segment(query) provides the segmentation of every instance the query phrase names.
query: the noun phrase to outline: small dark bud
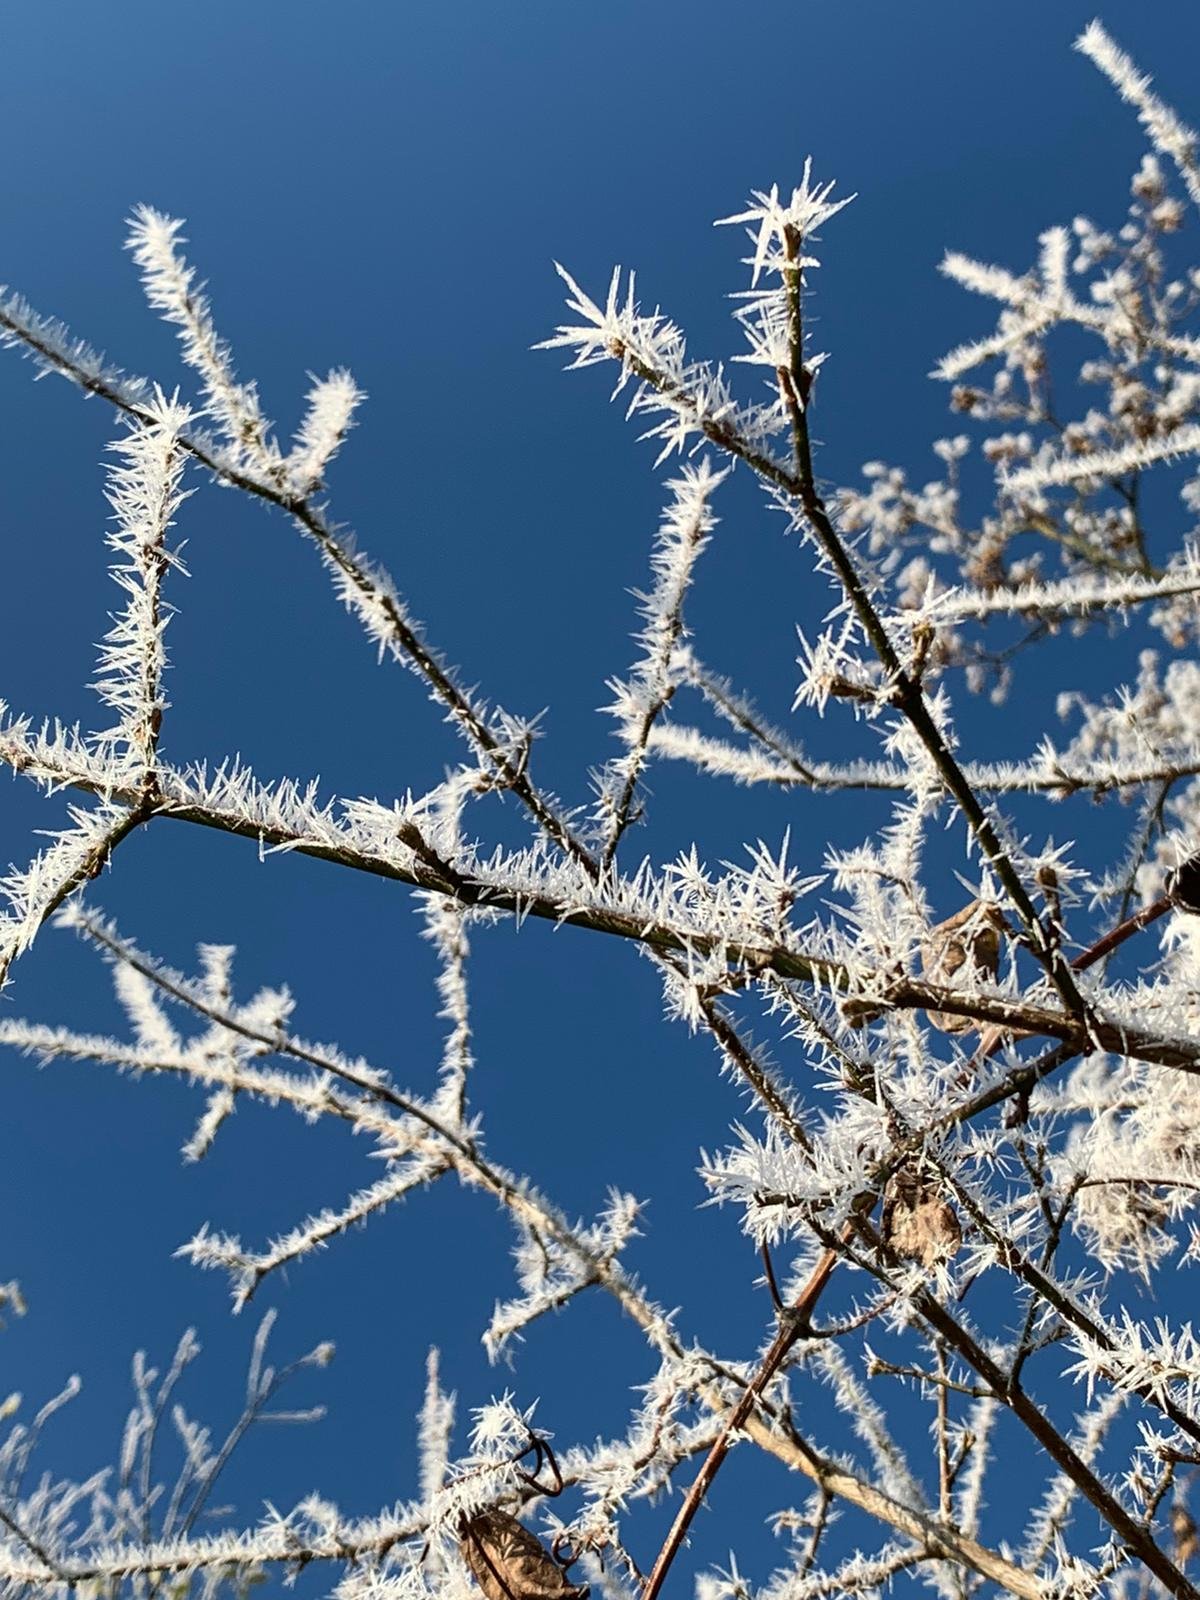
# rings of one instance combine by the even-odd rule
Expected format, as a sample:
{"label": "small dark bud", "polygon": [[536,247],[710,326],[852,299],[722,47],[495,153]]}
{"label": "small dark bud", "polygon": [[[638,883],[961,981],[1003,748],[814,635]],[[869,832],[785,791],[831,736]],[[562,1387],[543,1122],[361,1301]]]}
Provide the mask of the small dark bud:
{"label": "small dark bud", "polygon": [[1200,854],[1186,860],[1167,877],[1166,894],[1174,908],[1185,913],[1200,914]]}

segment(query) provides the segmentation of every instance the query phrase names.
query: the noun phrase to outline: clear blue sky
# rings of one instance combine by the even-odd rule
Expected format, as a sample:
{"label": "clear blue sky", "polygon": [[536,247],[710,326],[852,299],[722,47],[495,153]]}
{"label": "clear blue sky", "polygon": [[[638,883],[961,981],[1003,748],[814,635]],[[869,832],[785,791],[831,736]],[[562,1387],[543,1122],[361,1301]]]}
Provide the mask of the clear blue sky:
{"label": "clear blue sky", "polygon": [[[529,351],[559,318],[555,257],[597,291],[615,262],[637,267],[643,295],[685,323],[697,353],[736,350],[725,294],[742,285],[737,237],[710,227],[757,186],[794,183],[806,158],[859,200],[827,228],[819,281],[822,470],[843,482],[874,456],[932,476],[929,440],[955,428],[926,372],[943,349],[987,327],[987,311],[935,274],[950,245],[1023,270],[1041,230],[1080,211],[1118,223],[1141,144],[1133,118],[1070,43],[1094,8],[1067,0],[714,4],[714,0],[331,3],[61,3],[6,6],[2,277],[133,370],[176,381],[173,337],[144,307],[121,237],[137,201],[183,215],[223,331],[286,433],[297,419],[306,372],[346,363],[371,397],[332,477],[334,511],[384,563],[463,675],[517,711],[549,708],[539,766],[570,800],[586,798],[586,769],[610,752],[603,680],[628,662],[632,603],[662,499],[651,462],[596,374],[563,376],[555,357]],[[251,1324],[229,1318],[224,1283],[171,1258],[203,1220],[260,1241],[364,1181],[361,1152],[334,1132],[243,1109],[200,1168],[179,1164],[196,1099],[170,1085],[134,1085],[88,1067],[36,1069],[5,1058],[0,1275],[23,1281],[31,1314],[4,1334],[1,1384],[38,1399],[79,1370],[86,1392],[49,1441],[47,1462],[78,1472],[111,1458],[125,1409],[128,1359],[139,1343],[164,1358],[184,1324],[195,1323],[208,1352],[191,1390],[198,1412],[218,1424],[235,1402]],[[719,1146],[743,1106],[704,1045],[665,1023],[650,966],[596,937],[529,927],[477,935],[478,1096],[498,1158],[531,1169],[568,1211],[594,1211],[609,1181],[655,1197],[636,1263],[688,1332],[749,1355],[768,1313],[733,1217],[698,1212],[697,1148]],[[426,1345],[438,1343],[464,1406],[511,1382],[565,1439],[601,1432],[646,1370],[635,1340],[598,1301],[534,1332],[512,1374],[488,1372],[477,1334],[509,1280],[507,1226],[482,1199],[446,1190],[419,1198],[262,1291],[280,1310],[280,1353],[334,1337],[340,1359],[295,1398],[331,1403],[322,1426],[253,1443],[230,1488],[252,1518],[251,1485],[281,1506],[316,1487],[359,1513],[412,1490],[411,1433]],[[204,484],[179,521],[193,576],[177,595],[167,752],[178,760],[240,752],[264,775],[322,776],[331,792],[388,796],[435,782],[454,747],[412,678],[376,661],[284,520]],[[197,940],[237,942],[241,984],[291,983],[302,1030],[361,1051],[421,1087],[437,1062],[431,959],[404,891],[165,824],[127,846],[94,895],[139,940],[183,965]],[[112,415],[8,355],[0,357],[0,534],[3,540],[0,694],[17,708],[97,725],[87,682],[114,592],[104,581],[102,459]],[[794,689],[794,627],[826,603],[750,493],[731,496],[691,613],[707,655],[784,718]],[[647,848],[733,856],[747,837],[859,835],[875,812],[807,796],[753,798],[661,773]],[[105,976],[65,935],[46,934],[4,998],[10,1013],[92,1027],[118,1026]],[[1111,0],[1102,19],[1193,120],[1200,10]],[[773,1552],[737,1462],[725,1491],[744,1514],[705,1518],[697,1554],[720,1561],[735,1536],[764,1576]],[[45,819],[20,785],[0,785],[0,855],[21,863]],[[1019,701],[979,729],[993,751],[1027,747]],[[586,1385],[571,1378],[574,1351],[591,1352]],[[477,1250],[459,1254],[456,1225],[469,1225]]]}

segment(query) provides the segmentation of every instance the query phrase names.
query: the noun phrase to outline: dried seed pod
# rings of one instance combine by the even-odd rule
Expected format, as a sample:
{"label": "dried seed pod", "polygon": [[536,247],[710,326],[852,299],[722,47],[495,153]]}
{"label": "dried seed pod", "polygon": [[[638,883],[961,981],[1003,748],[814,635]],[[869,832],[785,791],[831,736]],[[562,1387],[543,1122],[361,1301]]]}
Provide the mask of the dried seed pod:
{"label": "dried seed pod", "polygon": [[[954,980],[971,983],[996,979],[999,968],[1002,936],[1008,929],[1000,906],[977,899],[932,929],[922,950],[922,974],[931,982],[949,985]],[[930,1024],[942,1031],[956,1033],[974,1031],[979,1025],[969,1017],[942,1011],[928,1011]]]}
{"label": "dried seed pod", "polygon": [[1166,894],[1174,908],[1185,913],[1200,914],[1200,855],[1188,858],[1169,874],[1166,885]]}
{"label": "dried seed pod", "polygon": [[496,1507],[487,1507],[464,1521],[460,1536],[460,1549],[464,1560],[487,1600],[587,1600],[588,1587],[569,1583],[564,1570],[538,1538],[510,1514]]}
{"label": "dried seed pod", "polygon": [[915,1166],[900,1167],[884,1187],[880,1229],[883,1241],[898,1255],[928,1267],[948,1261],[957,1253],[962,1241],[962,1231],[955,1211],[943,1194],[939,1180]]}
{"label": "dried seed pod", "polygon": [[1179,1501],[1172,1505],[1169,1515],[1169,1521],[1174,1547],[1174,1558],[1177,1565],[1182,1566],[1187,1563],[1200,1547],[1196,1524],[1185,1506]]}

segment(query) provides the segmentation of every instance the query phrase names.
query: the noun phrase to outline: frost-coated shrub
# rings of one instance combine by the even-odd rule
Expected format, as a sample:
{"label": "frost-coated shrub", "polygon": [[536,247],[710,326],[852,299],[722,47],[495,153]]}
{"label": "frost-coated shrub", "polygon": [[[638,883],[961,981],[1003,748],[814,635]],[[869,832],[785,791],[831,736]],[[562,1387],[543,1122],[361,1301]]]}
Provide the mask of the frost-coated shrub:
{"label": "frost-coated shrub", "polygon": [[[112,575],[121,594],[94,679],[107,724],[95,733],[2,710],[0,758],[25,780],[72,799],[67,825],[3,886],[2,977],[54,917],[108,961],[129,1024],[123,1037],[89,1035],[4,1011],[0,1041],[43,1060],[88,1059],[138,1075],[179,1074],[203,1096],[185,1157],[202,1160],[240,1097],[353,1128],[373,1161],[358,1192],[264,1243],[205,1227],[184,1249],[195,1265],[225,1274],[240,1308],[263,1280],[416,1189],[452,1175],[512,1219],[516,1285],[482,1333],[491,1356],[580,1295],[610,1296],[645,1337],[644,1389],[602,1441],[541,1437],[526,1394],[479,1395],[464,1437],[433,1355],[418,1429],[420,1497],[361,1521],[316,1497],[245,1527],[206,1515],[229,1454],[295,1368],[266,1363],[267,1317],[253,1349],[244,1416],[222,1444],[176,1406],[175,1391],[197,1349],[189,1334],[164,1373],[135,1366],[135,1403],[115,1467],[80,1485],[42,1474],[33,1452],[55,1401],[0,1451],[0,1583],[5,1594],[211,1591],[315,1568],[340,1596],[575,1600],[584,1585],[644,1600],[696,1580],[702,1600],[742,1600],[738,1567],[689,1576],[678,1558],[699,1505],[719,1513],[727,1451],[774,1456],[807,1486],[798,1508],[775,1508],[780,1561],[764,1600],[808,1600],[918,1582],[959,1600],[991,1586],[1024,1597],[1197,1592],[1188,1487],[1200,1458],[1200,1347],[1180,1306],[1200,1247],[1200,669],[1196,661],[1200,484],[1200,270],[1181,258],[1200,198],[1198,142],[1097,23],[1077,43],[1137,114],[1149,142],[1114,228],[1082,218],[1043,233],[1025,273],[948,254],[946,276],[999,307],[994,330],[940,360],[957,430],[934,445],[942,476],[915,488],[902,468],[869,462],[856,488],[826,483],[808,421],[820,408],[822,354],[809,341],[805,302],[820,233],[849,202],[806,166],[795,188],[760,190],[727,222],[750,238],[733,366],[693,357],[677,324],[641,302],[631,273],[591,291],[564,270],[568,319],[545,343],[577,368],[601,366],[670,471],[628,669],[610,682],[615,754],[565,802],[541,782],[535,724],[484,699],[441,655],[390,577],[339,525],[325,479],[364,398],[345,370],[313,382],[298,434],[285,445],[216,328],[175,219],[139,208],[128,239],[151,306],[175,326],[197,390],[190,402],[114,368],[15,293],[0,300],[3,341],[111,407],[118,427],[110,475]],[[624,1263],[645,1199],[614,1191],[601,1215],[577,1223],[487,1140],[472,1101],[471,929],[530,917],[558,923],[581,964],[600,938],[623,941],[657,967],[671,1016],[710,1040],[750,1105],[733,1143],[703,1159],[702,1178],[762,1255],[765,1338],[758,1353],[705,1349]],[[184,597],[176,524],[184,498],[214,480],[290,518],[380,656],[409,668],[446,718],[447,777],[427,794],[335,799],[302,780],[267,785],[234,759],[214,770],[161,755],[168,622]],[[345,1041],[316,1044],[296,1030],[286,990],[240,995],[228,946],[203,946],[195,973],[174,972],[90,899],[128,836],[168,816],[391,881],[419,901],[438,962],[445,1049],[433,1086],[404,1088]],[[688,595],[731,473],[754,483],[831,600],[821,631],[803,640],[792,725],[780,730],[716,670],[687,624]],[[741,864],[704,862],[686,837],[672,860],[642,859],[636,839],[651,765],[670,760],[715,783],[889,796],[890,821],[850,850],[813,838],[751,842]],[[1136,682],[1061,682],[1062,726],[1003,763],[977,760],[965,731],[974,696],[1018,694],[1049,636],[1097,634],[1117,622],[1143,640]],[[1127,800],[1125,846],[1101,858],[1015,827],[1006,809],[1116,792]],[[840,721],[863,753],[837,763],[806,753],[817,717]],[[489,842],[487,797],[502,793],[527,830],[521,846]],[[1175,471],[1178,481],[1148,527],[1142,485]],[[156,1439],[171,1430],[178,1474],[159,1485]]]}

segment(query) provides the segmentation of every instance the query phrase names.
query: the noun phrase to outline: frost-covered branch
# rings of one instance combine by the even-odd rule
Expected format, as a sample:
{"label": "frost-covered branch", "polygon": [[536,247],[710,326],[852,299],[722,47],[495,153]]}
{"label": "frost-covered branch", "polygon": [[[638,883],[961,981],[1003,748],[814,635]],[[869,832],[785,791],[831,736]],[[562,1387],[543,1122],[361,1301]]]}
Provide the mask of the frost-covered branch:
{"label": "frost-covered branch", "polygon": [[[716,906],[743,903],[742,920],[720,923],[694,894],[688,862],[656,881],[645,872],[595,886],[589,877],[564,875],[556,893],[546,893],[545,861],[522,853],[450,866],[449,876],[423,853],[397,842],[396,812],[359,802],[347,805],[344,820],[293,784],[260,790],[244,772],[182,774],[162,768],[163,796],[155,814],[257,840],[262,846],[291,851],[451,897],[464,906],[564,922],[669,952],[681,951],[829,989],[869,994],[890,1008],[934,1010],[992,1024],[1013,1032],[1092,1042],[1139,1059],[1190,1070],[1200,1068],[1200,1041],[1185,1030],[1144,1028],[1128,1008],[1098,1010],[1088,1024],[1039,1000],[981,987],[968,992],[932,981],[875,969],[852,957],[847,945],[841,958],[820,948],[772,940],[777,895],[769,874],[734,872],[716,898]],[[70,736],[31,740],[23,727],[0,729],[0,759],[33,776],[98,789],[99,779],[73,749]]]}
{"label": "frost-covered branch", "polygon": [[[330,520],[324,508],[310,499],[311,488],[302,494],[254,471],[203,433],[191,430],[178,433],[179,445],[219,480],[284,510],[315,545],[341,602],[353,613],[381,652],[403,662],[427,682],[431,697],[445,707],[449,721],[483,757],[497,784],[517,795],[549,838],[581,862],[590,864],[590,856],[551,801],[535,787],[526,770],[533,726],[489,706],[459,683],[456,674],[426,641],[386,570],[356,550],[354,541]],[[40,316],[18,295],[0,301],[0,334],[5,342],[26,350],[43,370],[62,375],[88,393],[100,396],[135,419],[153,424],[156,412],[148,384],[107,366],[86,344],[73,338],[59,322]],[[310,447],[307,435],[300,443],[306,455]],[[326,423],[313,424],[327,432]]]}
{"label": "frost-covered branch", "polygon": [[70,895],[104,870],[114,849],[142,820],[140,809],[101,803],[89,812],[72,806],[69,827],[57,833],[52,844],[37,855],[26,870],[12,870],[0,880],[0,890],[9,907],[0,917],[0,984],[6,979],[12,963],[29,948],[43,924]]}

